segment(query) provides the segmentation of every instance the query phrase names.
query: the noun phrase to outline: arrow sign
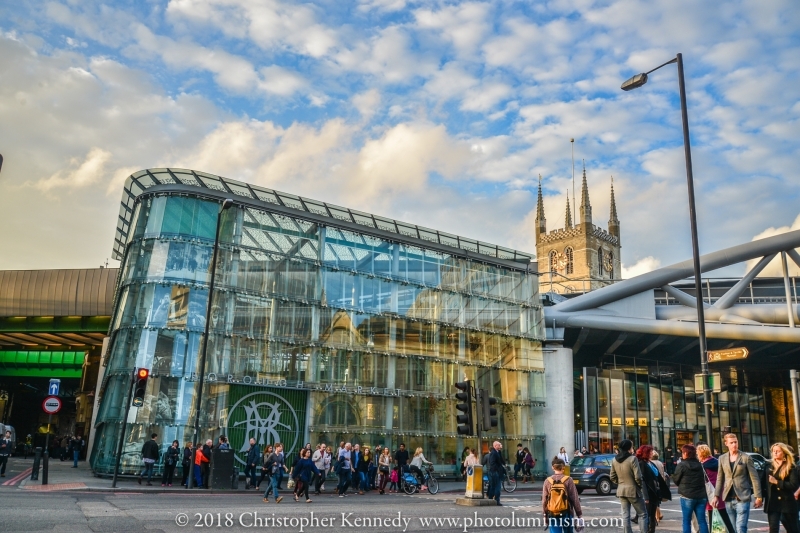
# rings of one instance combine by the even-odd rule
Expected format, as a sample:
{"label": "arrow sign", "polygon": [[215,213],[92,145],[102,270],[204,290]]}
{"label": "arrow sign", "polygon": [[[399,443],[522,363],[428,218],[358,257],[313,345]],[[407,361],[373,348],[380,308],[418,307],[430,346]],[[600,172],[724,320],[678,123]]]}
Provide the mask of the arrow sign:
{"label": "arrow sign", "polygon": [[708,351],[708,362],[722,362],[734,360],[742,360],[747,358],[749,354],[748,348],[743,347],[733,348],[721,350]]}
{"label": "arrow sign", "polygon": [[60,385],[60,379],[50,379],[49,385],[48,394],[52,396],[57,396],[59,395]]}
{"label": "arrow sign", "polygon": [[56,396],[49,396],[44,399],[42,405],[43,411],[47,414],[52,415],[58,413],[61,409],[63,404],[60,398]]}

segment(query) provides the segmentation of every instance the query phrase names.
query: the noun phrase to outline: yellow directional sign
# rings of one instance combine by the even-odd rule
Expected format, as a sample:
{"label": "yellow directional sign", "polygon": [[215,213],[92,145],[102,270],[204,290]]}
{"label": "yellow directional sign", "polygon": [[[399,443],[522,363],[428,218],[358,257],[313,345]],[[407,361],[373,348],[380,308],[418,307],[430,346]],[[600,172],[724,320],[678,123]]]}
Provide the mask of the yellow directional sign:
{"label": "yellow directional sign", "polygon": [[740,347],[738,348],[733,348],[722,350],[718,350],[708,351],[708,362],[724,362],[734,360],[740,360],[748,358],[749,353],[748,349],[744,347]]}

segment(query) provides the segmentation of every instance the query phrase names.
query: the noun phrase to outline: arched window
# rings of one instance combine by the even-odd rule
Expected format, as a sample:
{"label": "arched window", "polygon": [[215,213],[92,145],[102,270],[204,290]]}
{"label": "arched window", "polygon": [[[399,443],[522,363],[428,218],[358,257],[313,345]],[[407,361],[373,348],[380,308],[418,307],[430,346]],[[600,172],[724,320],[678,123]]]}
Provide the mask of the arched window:
{"label": "arched window", "polygon": [[608,252],[607,264],[610,268],[607,269],[609,273],[609,277],[610,279],[614,279],[614,257],[613,252]]}
{"label": "arched window", "polygon": [[598,261],[597,263],[598,267],[598,272],[600,277],[603,277],[604,267],[604,253],[602,247],[598,249],[597,255]]}
{"label": "arched window", "polygon": [[569,275],[574,273],[573,248],[568,246],[565,250],[566,264],[566,274]]}
{"label": "arched window", "polygon": [[549,256],[550,272],[553,273],[557,272],[558,262],[558,253],[554,250],[552,250],[549,254]]}

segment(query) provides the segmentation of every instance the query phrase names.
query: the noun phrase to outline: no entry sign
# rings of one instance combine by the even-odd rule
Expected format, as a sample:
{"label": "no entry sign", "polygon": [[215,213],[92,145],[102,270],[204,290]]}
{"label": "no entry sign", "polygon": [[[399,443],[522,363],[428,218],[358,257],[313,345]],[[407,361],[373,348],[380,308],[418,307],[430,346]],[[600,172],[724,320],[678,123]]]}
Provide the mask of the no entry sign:
{"label": "no entry sign", "polygon": [[61,409],[63,404],[60,398],[56,396],[49,396],[44,399],[42,406],[43,410],[46,414],[50,414],[50,415],[58,413]]}

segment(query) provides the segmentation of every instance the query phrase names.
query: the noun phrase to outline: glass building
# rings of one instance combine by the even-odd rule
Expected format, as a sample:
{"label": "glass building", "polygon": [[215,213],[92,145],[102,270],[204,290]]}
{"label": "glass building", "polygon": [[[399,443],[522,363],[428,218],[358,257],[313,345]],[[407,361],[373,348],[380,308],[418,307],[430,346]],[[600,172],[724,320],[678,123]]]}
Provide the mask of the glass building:
{"label": "glass building", "polygon": [[[695,444],[700,440],[707,441],[702,392],[695,392],[694,376],[701,371],[696,367],[614,355],[606,356],[596,368],[588,367],[576,370],[578,385],[576,389],[584,398],[575,404],[583,406],[576,418],[576,428],[583,441],[575,443],[602,453],[612,453],[613,447],[623,439],[631,439],[636,445],[649,444],[659,450],[676,449],[685,444]],[[721,440],[723,434],[732,431],[738,435],[742,450],[764,453],[775,439],[793,443],[787,432],[792,415],[791,401],[783,387],[765,387],[771,378],[733,367],[721,368],[721,392],[713,395],[712,420],[714,447],[723,451]]]}
{"label": "glass building", "polygon": [[[428,459],[455,472],[464,446],[475,446],[476,440],[456,437],[454,383],[467,377],[499,399],[499,426],[491,437],[501,439],[512,450],[521,441],[542,458],[544,440],[541,411],[544,407],[543,318],[533,256],[513,250],[191,170],[153,169],[134,173],[125,183],[113,254],[121,263],[95,425],[91,464],[96,473],[107,474],[113,471],[132,370],[143,366],[152,369],[143,406],[130,408],[120,471],[132,472],[140,467],[140,447],[153,431],[163,447],[192,440],[200,375],[204,376],[199,441],[227,434],[241,461],[251,436],[261,444],[283,441],[291,454],[307,442],[336,444],[343,440],[372,445],[422,447]],[[219,208],[225,198],[232,198],[236,205],[222,213],[215,287],[209,298],[209,275]],[[199,357],[209,304],[210,318],[206,366],[202,369]]]}

